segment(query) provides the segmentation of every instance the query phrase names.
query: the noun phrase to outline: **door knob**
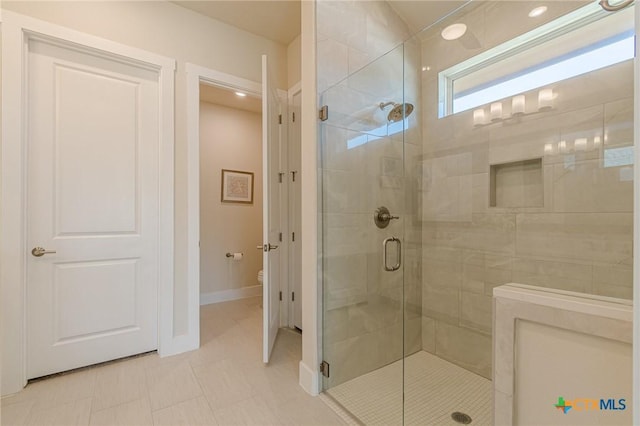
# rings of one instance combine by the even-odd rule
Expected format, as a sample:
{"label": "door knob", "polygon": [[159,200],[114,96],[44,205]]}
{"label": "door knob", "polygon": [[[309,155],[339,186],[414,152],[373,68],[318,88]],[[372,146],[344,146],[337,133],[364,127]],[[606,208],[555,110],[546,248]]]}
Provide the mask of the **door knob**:
{"label": "door knob", "polygon": [[54,250],[47,250],[41,247],[36,247],[32,249],[31,254],[35,257],[40,257],[46,254],[54,254],[57,252]]}
{"label": "door knob", "polygon": [[277,245],[265,244],[263,247],[263,251],[266,252],[271,251],[277,249],[278,249],[278,247]]}

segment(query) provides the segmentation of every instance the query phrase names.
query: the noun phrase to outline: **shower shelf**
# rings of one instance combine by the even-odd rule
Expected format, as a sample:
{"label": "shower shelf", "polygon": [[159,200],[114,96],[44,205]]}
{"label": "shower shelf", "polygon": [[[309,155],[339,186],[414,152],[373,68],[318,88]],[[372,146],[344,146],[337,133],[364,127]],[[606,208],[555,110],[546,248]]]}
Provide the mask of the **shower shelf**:
{"label": "shower shelf", "polygon": [[511,162],[496,164],[490,166],[489,182],[490,194],[489,207],[507,208],[544,207],[544,194],[542,158],[535,158]]}

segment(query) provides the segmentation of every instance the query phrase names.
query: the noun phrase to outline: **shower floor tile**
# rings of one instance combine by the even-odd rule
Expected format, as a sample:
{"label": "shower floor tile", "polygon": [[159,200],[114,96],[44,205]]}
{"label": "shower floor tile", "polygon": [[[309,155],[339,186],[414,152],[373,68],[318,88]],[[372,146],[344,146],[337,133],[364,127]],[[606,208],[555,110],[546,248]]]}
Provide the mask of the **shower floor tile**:
{"label": "shower floor tile", "polygon": [[[450,418],[453,412],[461,412],[469,415],[472,419],[472,425],[492,425],[492,386],[491,381],[466,370],[427,352],[421,351],[405,358],[405,424],[413,426],[438,425],[461,425]],[[402,361],[397,362],[329,389],[325,392],[366,425],[399,425],[402,421]]]}

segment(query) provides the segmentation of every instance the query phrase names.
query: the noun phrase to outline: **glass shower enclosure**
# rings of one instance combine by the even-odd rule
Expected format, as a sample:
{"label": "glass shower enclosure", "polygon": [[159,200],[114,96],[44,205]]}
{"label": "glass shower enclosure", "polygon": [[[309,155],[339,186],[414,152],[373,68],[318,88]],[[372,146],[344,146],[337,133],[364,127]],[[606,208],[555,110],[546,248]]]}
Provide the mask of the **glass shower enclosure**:
{"label": "glass shower enclosure", "polygon": [[540,4],[526,1],[436,2],[356,2],[319,0],[316,4],[318,56],[318,108],[327,107],[319,127],[321,194],[321,237],[323,390],[358,420],[366,425],[483,424],[492,424],[492,291],[497,286],[511,282],[626,299],[632,299],[633,163],[633,7],[614,13],[604,12],[596,2],[547,2],[544,11],[533,12]]}
{"label": "glass shower enclosure", "polygon": [[[403,266],[416,260],[405,238],[405,228],[412,223],[405,199],[405,129],[408,118],[404,118],[409,108],[404,99],[403,82],[403,46],[399,46],[322,94],[322,104],[328,106],[328,118],[322,124],[323,233],[324,321],[323,347],[330,374],[325,379],[325,388],[331,388],[401,359],[403,355],[405,281],[411,273]],[[402,365],[397,363],[389,377],[389,405],[388,420],[394,424],[402,423]],[[415,335],[415,346],[419,346],[419,336]]]}

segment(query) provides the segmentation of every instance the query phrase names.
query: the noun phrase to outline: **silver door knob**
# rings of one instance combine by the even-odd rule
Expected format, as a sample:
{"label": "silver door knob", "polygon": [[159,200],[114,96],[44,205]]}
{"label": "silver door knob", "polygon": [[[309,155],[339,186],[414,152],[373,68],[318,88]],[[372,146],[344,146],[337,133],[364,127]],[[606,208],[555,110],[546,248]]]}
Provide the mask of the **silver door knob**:
{"label": "silver door knob", "polygon": [[54,250],[47,250],[41,247],[36,247],[32,249],[31,254],[35,257],[40,257],[46,254],[54,254],[57,252]]}
{"label": "silver door knob", "polygon": [[265,244],[263,247],[263,251],[266,252],[271,251],[277,249],[278,249],[278,247],[277,245]]}

